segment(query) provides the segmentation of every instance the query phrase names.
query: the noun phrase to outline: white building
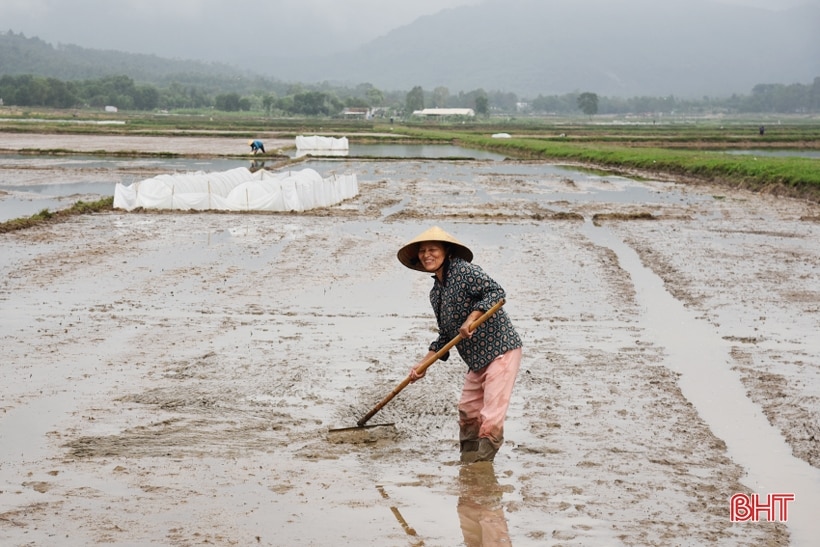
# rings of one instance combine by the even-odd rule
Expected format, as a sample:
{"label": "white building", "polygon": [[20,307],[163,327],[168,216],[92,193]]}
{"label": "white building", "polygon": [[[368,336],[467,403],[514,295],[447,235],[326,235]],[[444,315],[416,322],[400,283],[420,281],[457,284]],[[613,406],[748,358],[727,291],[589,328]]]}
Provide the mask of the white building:
{"label": "white building", "polygon": [[413,111],[413,116],[436,117],[446,117],[457,116],[474,117],[475,113],[473,109],[469,108],[426,108],[422,110]]}

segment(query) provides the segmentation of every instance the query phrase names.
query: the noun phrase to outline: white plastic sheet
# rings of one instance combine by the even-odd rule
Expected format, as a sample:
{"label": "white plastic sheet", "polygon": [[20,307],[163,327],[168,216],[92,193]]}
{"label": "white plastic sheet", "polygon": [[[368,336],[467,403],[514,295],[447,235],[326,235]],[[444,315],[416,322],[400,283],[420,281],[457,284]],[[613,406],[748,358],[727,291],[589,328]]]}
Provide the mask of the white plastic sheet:
{"label": "white plastic sheet", "polygon": [[358,183],[356,174],[334,176],[325,178],[312,169],[274,173],[262,169],[254,173],[243,167],[221,172],[202,172],[162,175],[128,185],[116,184],[113,207],[130,211],[139,207],[150,209],[207,210],[253,211],[302,211],[334,205],[358,195]]}
{"label": "white plastic sheet", "polygon": [[297,152],[296,157],[300,157],[308,154],[326,156],[347,156],[349,152],[349,143],[347,137],[335,138],[336,137],[312,136],[303,136],[301,135],[296,137],[296,142]]}

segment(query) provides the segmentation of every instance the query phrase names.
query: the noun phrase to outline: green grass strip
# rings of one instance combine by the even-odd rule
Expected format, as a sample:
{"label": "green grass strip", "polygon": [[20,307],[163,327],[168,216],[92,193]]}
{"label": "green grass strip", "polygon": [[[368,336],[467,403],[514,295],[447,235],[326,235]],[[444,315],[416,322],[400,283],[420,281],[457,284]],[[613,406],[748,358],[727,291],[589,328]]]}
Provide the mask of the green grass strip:
{"label": "green grass strip", "polygon": [[0,223],[0,233],[6,233],[29,228],[48,223],[52,223],[64,221],[74,216],[109,211],[113,210],[113,196],[109,196],[94,202],[90,202],[78,201],[69,208],[60,210],[53,212],[48,209],[44,209],[37,213],[28,217],[14,219]]}
{"label": "green grass strip", "polygon": [[[820,159],[798,157],[781,157],[747,154],[731,154],[715,150],[688,150],[606,144],[583,142],[579,143],[550,138],[524,138],[496,139],[483,135],[464,133],[439,133],[438,138],[450,138],[452,142],[462,145],[496,152],[519,158],[536,158],[581,163],[605,169],[670,175],[683,178],[690,177],[701,181],[742,187],[757,191],[771,191],[820,202]],[[431,140],[435,137],[425,130],[418,135]]]}

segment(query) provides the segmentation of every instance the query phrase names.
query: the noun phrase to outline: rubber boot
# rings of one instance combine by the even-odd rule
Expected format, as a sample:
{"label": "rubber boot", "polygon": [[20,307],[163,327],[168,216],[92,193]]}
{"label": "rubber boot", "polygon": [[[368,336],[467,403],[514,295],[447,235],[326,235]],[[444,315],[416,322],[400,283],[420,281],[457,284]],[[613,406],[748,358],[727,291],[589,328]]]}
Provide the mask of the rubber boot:
{"label": "rubber boot", "polygon": [[460,459],[462,463],[471,463],[475,461],[479,450],[479,440],[475,439],[469,439],[460,441]]}
{"label": "rubber boot", "polygon": [[468,419],[462,411],[459,411],[459,426],[460,430],[459,434],[461,458],[461,463],[471,463],[475,460],[479,445],[479,430],[480,426],[477,419]]}
{"label": "rubber boot", "polygon": [[495,444],[490,438],[483,437],[479,439],[479,444],[474,461],[492,462],[502,443]]}

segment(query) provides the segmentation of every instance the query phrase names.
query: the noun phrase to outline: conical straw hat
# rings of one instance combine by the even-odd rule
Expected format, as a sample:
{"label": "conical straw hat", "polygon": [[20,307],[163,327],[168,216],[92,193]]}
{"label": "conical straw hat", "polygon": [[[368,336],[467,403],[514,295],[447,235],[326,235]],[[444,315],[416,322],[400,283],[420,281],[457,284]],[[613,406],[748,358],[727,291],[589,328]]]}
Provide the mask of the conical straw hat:
{"label": "conical straw hat", "polygon": [[418,247],[419,243],[427,241],[433,241],[442,242],[448,245],[450,249],[450,256],[455,256],[471,262],[473,258],[473,254],[471,250],[450,234],[435,225],[420,234],[401,247],[397,254],[398,260],[408,268],[423,272],[427,272],[420,263],[418,259]]}

